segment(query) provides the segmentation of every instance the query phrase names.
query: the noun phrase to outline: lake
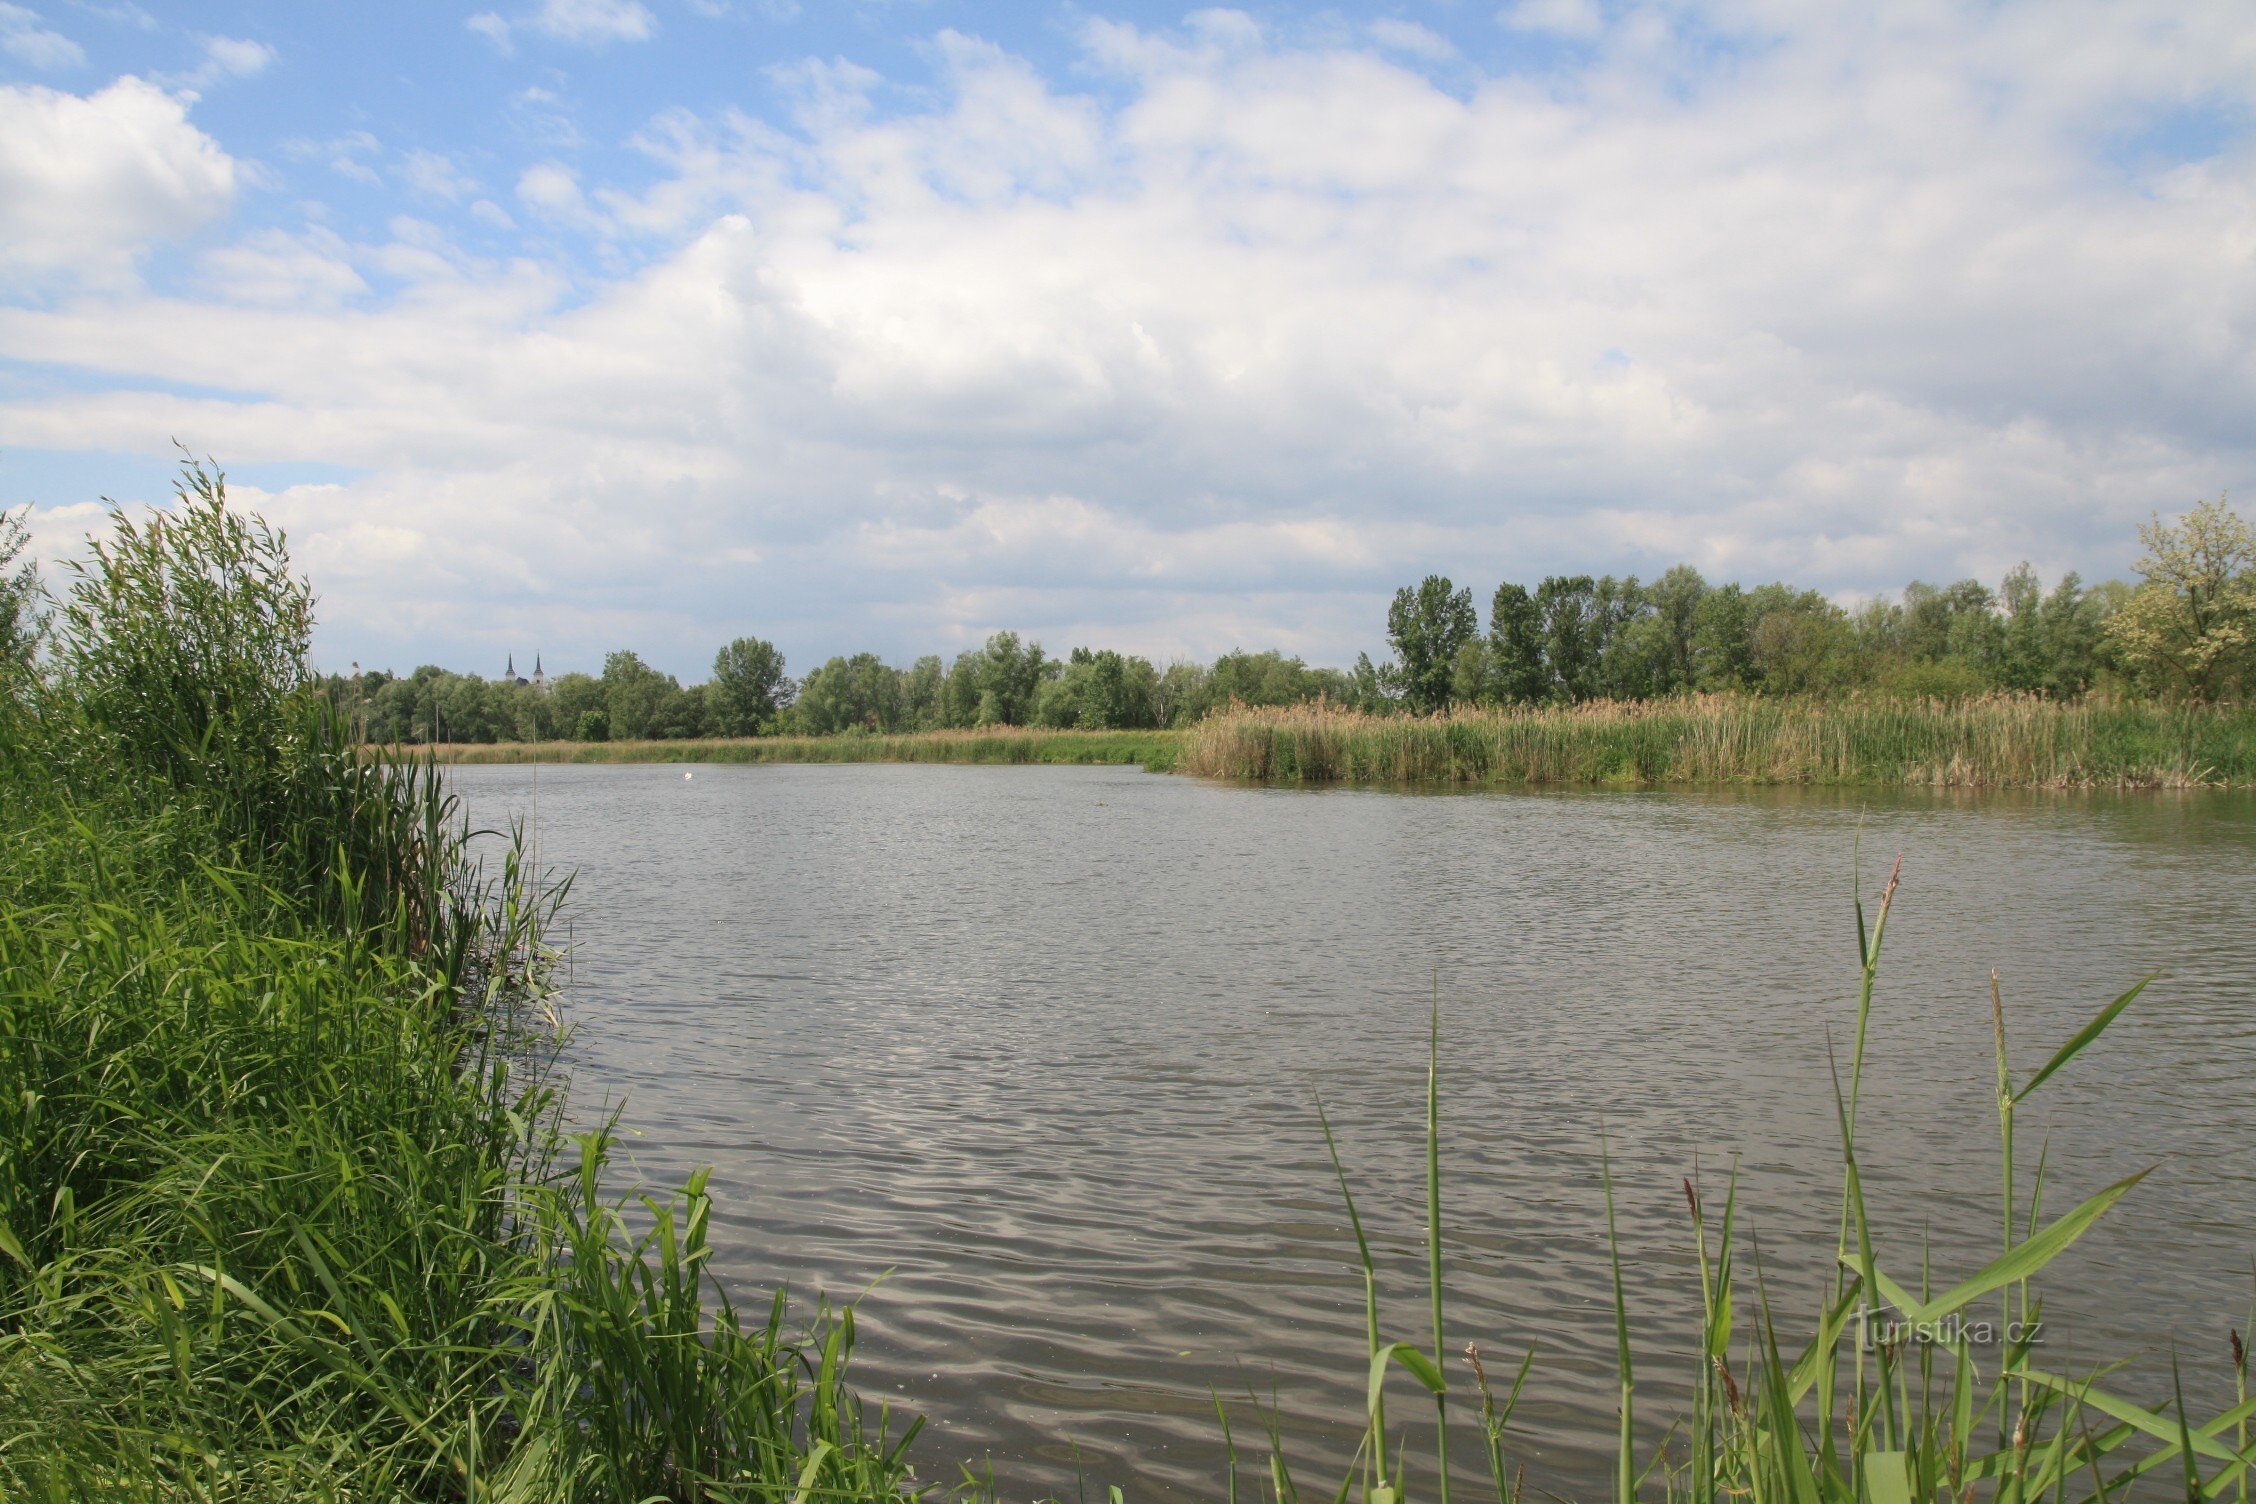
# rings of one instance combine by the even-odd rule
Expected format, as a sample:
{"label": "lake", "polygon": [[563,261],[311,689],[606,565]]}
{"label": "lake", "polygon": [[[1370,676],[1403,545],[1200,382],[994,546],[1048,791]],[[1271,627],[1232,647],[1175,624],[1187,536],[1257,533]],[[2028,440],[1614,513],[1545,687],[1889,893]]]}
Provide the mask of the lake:
{"label": "lake", "polygon": [[1640,1369],[1640,1413],[1657,1441],[1684,1379],[1698,1293],[1681,1180],[1698,1166],[1714,1199],[1734,1157],[1788,1341],[1801,1342],[1833,1244],[1840,1174],[1827,1041],[1847,1058],[1857,975],[1851,881],[1861,867],[1868,903],[1900,852],[1904,877],[1882,967],[1859,1142],[1887,1265],[1909,1284],[1928,1245],[1940,1288],[1995,1255],[1999,1216],[1989,970],[1999,968],[2019,1076],[2147,971],[2164,974],[2112,1032],[2023,1110],[2024,1195],[2049,1132],[2048,1216],[2147,1164],[2161,1168],[2053,1267],[2043,1360],[2055,1368],[2138,1355],[2133,1397],[2164,1398],[2172,1343],[2200,1395],[2229,1394],[2225,1328],[2246,1322],[2256,1241],[2256,799],[2246,795],[1938,794],[1889,790],[1423,794],[1240,788],[1122,769],[868,766],[452,768],[447,774],[477,823],[532,820],[546,865],[579,874],[567,908],[575,1116],[623,1108],[626,1176],[665,1186],[712,1164],[718,1273],[742,1304],[787,1281],[801,1303],[862,1293],[860,1385],[932,1418],[915,1452],[928,1479],[989,1459],[1006,1497],[1073,1491],[1076,1468],[1141,1500],[1218,1494],[1223,1454],[1209,1394],[1275,1396],[1300,1474],[1326,1496],[1361,1424],[1362,1282],[1315,1113],[1328,1110],[1387,1281],[1389,1336],[1429,1342],[1422,1280],[1423,1098],[1430,1010],[1439,997],[1450,1348],[1479,1340],[1494,1372],[1537,1348],[1519,1431],[1530,1483],[1585,1497],[1608,1489],[1615,1386],[1599,1150],[1611,1151]]}

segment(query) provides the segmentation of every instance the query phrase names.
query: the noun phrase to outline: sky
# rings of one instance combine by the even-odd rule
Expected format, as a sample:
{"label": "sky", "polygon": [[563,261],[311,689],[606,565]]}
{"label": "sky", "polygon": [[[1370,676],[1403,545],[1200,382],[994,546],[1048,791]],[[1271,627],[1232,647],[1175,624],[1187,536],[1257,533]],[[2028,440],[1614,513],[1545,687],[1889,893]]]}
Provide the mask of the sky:
{"label": "sky", "polygon": [[731,637],[768,637],[800,672],[834,653],[955,654],[997,629],[1167,658],[1273,647],[1331,664],[1379,653],[1392,589],[1437,571],[1476,591],[1565,571],[1649,575],[1686,560],[1716,580],[1787,580],[1854,600],[1919,579],[2127,572],[2141,521],[2256,482],[2256,21],[2245,0],[1892,0],[1509,0],[1227,9],[942,0],[513,0],[375,5],[0,0],[0,508],[25,507],[50,571],[118,504],[164,505],[183,445],[226,470],[231,494],[280,525],[319,595],[322,666],[592,669],[621,646],[692,681]]}

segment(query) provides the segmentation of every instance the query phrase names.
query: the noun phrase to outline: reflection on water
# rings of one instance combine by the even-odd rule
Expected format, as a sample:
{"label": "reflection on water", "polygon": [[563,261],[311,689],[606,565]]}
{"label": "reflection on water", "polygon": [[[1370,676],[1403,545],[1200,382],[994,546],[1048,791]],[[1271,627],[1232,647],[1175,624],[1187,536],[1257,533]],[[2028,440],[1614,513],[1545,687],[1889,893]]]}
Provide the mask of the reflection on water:
{"label": "reflection on water", "polygon": [[2248,1309],[2256,1041],[2256,800],[2241,796],[1948,795],[1779,791],[1419,796],[1242,789],[1115,768],[824,767],[453,769],[476,819],[535,814],[545,861],[580,873],[572,900],[575,1107],[585,1118],[623,1100],[635,1168],[660,1183],[713,1163],[720,1274],[743,1294],[781,1282],[848,1295],[885,1276],[863,1308],[864,1383],[933,1417],[918,1453],[927,1478],[988,1455],[1009,1495],[1072,1488],[1074,1463],[1144,1499],[1212,1492],[1222,1462],[1207,1390],[1274,1392],[1305,1465],[1344,1458],[1360,1403],[1360,1286],[1314,1114],[1322,1094],[1396,1293],[1394,1331],[1419,1334],[1422,1091],[1428,1006],[1441,998],[1452,1346],[1539,1352],[1526,1406],[1531,1481],[1585,1496],[1605,1489],[1614,1399],[1597,1146],[1611,1141],[1645,1376],[1674,1376],[1696,1301],[1680,1176],[1741,1164],[1743,1201],[1780,1299],[1800,1318],[1832,1246],[1838,1172],[1825,1048],[1847,1042],[1856,970],[1850,884],[1860,825],[1867,896],[1901,851],[1905,885],[1889,935],[1860,1143],[1888,1264],[1915,1272],[1926,1239],[1940,1280],[1966,1274],[1994,1250],[1999,1216],[1987,974],[2001,970],[2016,1058],[2025,1071],[2140,974],[2166,978],[2022,1119],[2025,1146],[2052,1135],[2047,1204],[2057,1210],[2142,1165],[2162,1168],[2055,1269],[2046,1352],[2057,1365],[2179,1348],[2194,1386],[2223,1382],[2225,1329]]}

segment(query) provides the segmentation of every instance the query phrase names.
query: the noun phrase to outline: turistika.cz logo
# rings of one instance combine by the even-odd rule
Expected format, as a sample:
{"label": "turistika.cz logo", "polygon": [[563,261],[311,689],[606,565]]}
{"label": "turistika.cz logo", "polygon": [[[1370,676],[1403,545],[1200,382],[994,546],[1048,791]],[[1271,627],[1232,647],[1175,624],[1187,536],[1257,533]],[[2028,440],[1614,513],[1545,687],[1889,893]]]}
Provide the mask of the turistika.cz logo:
{"label": "turistika.cz logo", "polygon": [[2009,1348],[2041,1345],[2043,1322],[2024,1318],[2006,1322],[1967,1318],[1956,1313],[1924,1322],[1860,1309],[1856,1314],[1860,1345],[1870,1351],[1884,1346],[1892,1349],[1914,1344],[1953,1349],[1962,1342],[1969,1348],[1994,1347],[2002,1339]]}

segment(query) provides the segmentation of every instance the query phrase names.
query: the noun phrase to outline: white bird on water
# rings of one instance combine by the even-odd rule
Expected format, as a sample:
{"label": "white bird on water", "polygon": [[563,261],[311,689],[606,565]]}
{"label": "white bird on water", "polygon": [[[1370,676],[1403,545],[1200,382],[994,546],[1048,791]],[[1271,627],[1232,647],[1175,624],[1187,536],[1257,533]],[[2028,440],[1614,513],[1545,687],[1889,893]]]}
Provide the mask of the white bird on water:
{"label": "white bird on water", "polygon": [[685,771],[684,776],[685,781],[693,780],[693,772]]}

